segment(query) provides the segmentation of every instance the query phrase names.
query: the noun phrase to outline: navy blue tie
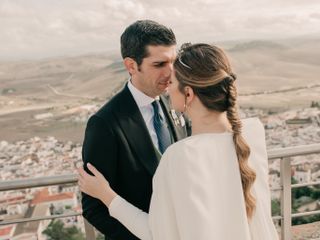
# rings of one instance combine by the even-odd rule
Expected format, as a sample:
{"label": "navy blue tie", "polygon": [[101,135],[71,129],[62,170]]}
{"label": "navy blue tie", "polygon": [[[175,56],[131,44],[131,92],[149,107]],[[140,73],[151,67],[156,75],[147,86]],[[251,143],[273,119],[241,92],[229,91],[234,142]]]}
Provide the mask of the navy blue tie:
{"label": "navy blue tie", "polygon": [[153,123],[157,136],[159,145],[159,149],[162,154],[171,143],[171,139],[169,130],[167,126],[166,120],[160,115],[160,104],[158,100],[155,100],[152,104],[154,111]]}

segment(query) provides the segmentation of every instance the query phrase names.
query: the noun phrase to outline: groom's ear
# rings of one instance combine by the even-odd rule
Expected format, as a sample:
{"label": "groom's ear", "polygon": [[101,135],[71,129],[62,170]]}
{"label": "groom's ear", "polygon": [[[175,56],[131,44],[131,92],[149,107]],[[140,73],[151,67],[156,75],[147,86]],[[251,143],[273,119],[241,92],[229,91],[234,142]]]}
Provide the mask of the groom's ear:
{"label": "groom's ear", "polygon": [[138,66],[135,60],[129,57],[126,57],[123,61],[124,64],[126,68],[130,75],[134,75],[138,70]]}

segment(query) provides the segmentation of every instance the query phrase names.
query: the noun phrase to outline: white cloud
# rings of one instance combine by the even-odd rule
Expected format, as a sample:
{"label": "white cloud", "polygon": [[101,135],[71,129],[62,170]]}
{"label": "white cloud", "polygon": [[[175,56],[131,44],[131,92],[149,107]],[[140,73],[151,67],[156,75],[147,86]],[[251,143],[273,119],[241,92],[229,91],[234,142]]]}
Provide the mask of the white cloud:
{"label": "white cloud", "polygon": [[170,0],[84,0],[52,1],[48,0],[0,0],[0,59],[34,58],[68,54],[78,54],[95,51],[101,51],[119,48],[119,37],[126,26],[138,19],[152,19],[160,22],[172,28],[176,32],[179,42],[190,41],[194,42],[241,38],[245,36],[258,38],[269,37],[284,37],[292,35],[313,33],[320,25],[320,2],[316,0],[308,0],[307,5],[300,0],[196,0],[192,1]]}

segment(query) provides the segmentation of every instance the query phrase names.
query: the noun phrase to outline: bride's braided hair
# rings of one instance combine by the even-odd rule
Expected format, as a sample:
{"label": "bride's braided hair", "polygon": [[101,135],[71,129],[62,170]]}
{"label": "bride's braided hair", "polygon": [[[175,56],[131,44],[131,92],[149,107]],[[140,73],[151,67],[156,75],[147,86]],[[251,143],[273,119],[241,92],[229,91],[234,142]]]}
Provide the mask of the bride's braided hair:
{"label": "bride's braided hair", "polygon": [[246,208],[248,216],[252,217],[255,204],[255,199],[250,192],[250,190],[256,178],[256,174],[248,164],[248,160],[250,153],[250,148],[241,134],[242,124],[238,114],[236,101],[237,95],[237,91],[235,86],[234,81],[229,84],[229,106],[227,110],[227,118],[231,124],[234,135],[233,134],[233,139],[238,159],[241,177],[244,194],[246,204]]}
{"label": "bride's braided hair", "polygon": [[241,134],[242,126],[238,113],[237,100],[237,90],[235,84],[236,76],[232,72],[228,58],[222,49],[208,44],[183,44],[174,65],[176,77],[179,82],[179,88],[182,93],[185,86],[190,86],[203,104],[209,109],[221,112],[226,112],[227,116],[232,128],[233,134],[233,139],[238,160],[244,197],[246,206],[246,210],[248,218],[252,218],[256,203],[255,199],[251,192],[252,186],[256,178],[256,174],[253,169],[249,166],[248,161],[250,153],[250,148]]}

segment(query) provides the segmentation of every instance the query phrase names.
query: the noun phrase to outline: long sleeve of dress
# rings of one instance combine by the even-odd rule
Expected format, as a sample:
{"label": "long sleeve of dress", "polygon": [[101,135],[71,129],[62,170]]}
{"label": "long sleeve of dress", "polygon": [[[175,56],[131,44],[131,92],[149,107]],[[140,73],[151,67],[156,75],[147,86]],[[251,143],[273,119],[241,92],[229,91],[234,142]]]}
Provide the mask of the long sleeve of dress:
{"label": "long sleeve of dress", "polygon": [[142,240],[151,240],[152,238],[148,222],[148,214],[139,209],[122,198],[118,195],[112,201],[109,207],[109,209],[110,215],[118,220],[124,225],[126,226],[128,230],[129,230],[139,238]]}

